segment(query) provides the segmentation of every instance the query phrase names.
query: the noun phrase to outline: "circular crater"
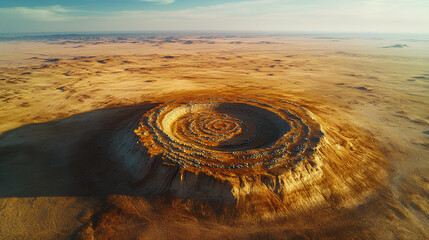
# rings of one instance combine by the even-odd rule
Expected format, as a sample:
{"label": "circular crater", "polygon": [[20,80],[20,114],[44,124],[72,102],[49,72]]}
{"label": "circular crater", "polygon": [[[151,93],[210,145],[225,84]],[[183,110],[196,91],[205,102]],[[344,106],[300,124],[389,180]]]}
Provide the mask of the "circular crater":
{"label": "circular crater", "polygon": [[190,147],[202,149],[233,152],[236,151],[242,151],[267,146],[276,142],[279,138],[287,132],[289,128],[289,124],[276,114],[265,109],[244,103],[227,103],[218,102],[214,103],[198,103],[191,105],[185,105],[176,108],[167,113],[161,123],[162,130],[172,139]]}
{"label": "circular crater", "polygon": [[312,157],[323,134],[318,123],[312,118],[306,109],[294,103],[278,99],[249,99],[238,97],[218,97],[197,99],[189,98],[168,102],[157,107],[144,114],[140,122],[139,128],[134,131],[140,138],[141,143],[151,155],[161,155],[167,164],[172,163],[183,168],[211,173],[221,171],[228,174],[251,168],[257,168],[269,171],[276,169],[287,169],[291,168],[304,159]]}

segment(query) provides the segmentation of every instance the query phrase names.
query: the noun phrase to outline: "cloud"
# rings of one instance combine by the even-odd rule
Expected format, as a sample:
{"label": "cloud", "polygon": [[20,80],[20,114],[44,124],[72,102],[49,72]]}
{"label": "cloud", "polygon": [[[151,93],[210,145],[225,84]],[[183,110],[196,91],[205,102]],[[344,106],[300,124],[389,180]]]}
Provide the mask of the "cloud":
{"label": "cloud", "polygon": [[[247,0],[249,1],[233,2],[171,10],[146,10],[134,9],[130,11],[87,11],[59,6],[55,6],[40,8],[0,8],[0,32],[33,31],[123,31],[158,30],[239,30],[298,31],[330,31],[363,32],[428,32],[429,18],[427,11],[429,7],[429,0],[344,0]],[[146,0],[166,4],[174,2],[174,0]]]}
{"label": "cloud", "polygon": [[62,21],[70,19],[64,14],[70,12],[70,10],[59,5],[54,6],[35,8],[21,7],[5,8],[0,8],[0,14],[8,16],[12,18],[27,19],[46,22]]}
{"label": "cloud", "polygon": [[368,1],[363,1],[364,4],[370,6],[382,6],[386,4],[386,1],[384,0],[366,0]]}
{"label": "cloud", "polygon": [[170,4],[176,1],[174,0],[142,0],[140,1],[149,2],[154,2],[162,4]]}
{"label": "cloud", "polygon": [[109,17],[112,24],[121,24],[131,29],[140,30],[259,30],[282,31],[334,31],[357,32],[427,32],[427,26],[429,22],[427,11],[429,3],[421,0],[364,0],[351,0],[343,2],[336,0],[318,0],[310,1],[288,0],[250,0],[248,1],[226,3],[207,6],[199,6],[180,10],[152,11],[138,11],[116,12]]}

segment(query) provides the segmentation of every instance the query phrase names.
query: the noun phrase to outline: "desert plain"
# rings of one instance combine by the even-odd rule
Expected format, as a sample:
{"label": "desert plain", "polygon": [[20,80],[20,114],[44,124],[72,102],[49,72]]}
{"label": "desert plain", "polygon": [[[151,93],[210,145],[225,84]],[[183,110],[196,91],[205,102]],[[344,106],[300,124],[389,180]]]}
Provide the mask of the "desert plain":
{"label": "desert plain", "polygon": [[[0,46],[0,239],[428,239],[429,233],[429,36],[358,34],[179,34],[83,34],[18,37],[1,37]],[[283,104],[297,104],[308,112],[301,117],[324,134],[317,137],[318,148],[313,149],[303,161],[282,171],[289,171],[292,177],[281,182],[278,171],[253,170],[209,171],[192,168],[183,170],[178,162],[153,164],[146,175],[140,179],[144,168],[140,169],[138,153],[128,145],[135,144],[157,145],[144,134],[151,125],[141,127],[139,135],[134,134],[144,114],[181,99],[207,99],[226,98],[235,103],[247,99],[261,105],[281,100]],[[174,149],[161,150],[164,145],[158,143],[157,149],[147,154],[172,154]],[[130,158],[136,159],[134,165],[127,165]],[[227,105],[224,116],[232,112]]]}

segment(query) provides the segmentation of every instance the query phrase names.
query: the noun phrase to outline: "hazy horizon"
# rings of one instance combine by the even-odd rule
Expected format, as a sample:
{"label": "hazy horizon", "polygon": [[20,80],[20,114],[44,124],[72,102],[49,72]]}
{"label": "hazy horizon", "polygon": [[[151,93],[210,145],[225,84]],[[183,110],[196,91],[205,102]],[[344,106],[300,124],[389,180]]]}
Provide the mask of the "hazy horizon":
{"label": "hazy horizon", "polygon": [[225,37],[266,37],[270,36],[275,37],[283,37],[287,36],[294,37],[301,37],[340,38],[344,40],[360,38],[364,39],[383,38],[405,38],[407,39],[417,37],[421,40],[429,37],[429,33],[417,32],[413,33],[389,32],[345,32],[323,31],[260,31],[256,30],[252,31],[226,30],[214,30],[210,31],[206,30],[142,30],[138,31],[77,31],[55,32],[14,32],[8,33],[4,32],[0,32],[0,37],[3,40],[8,39],[34,37],[39,38],[56,36],[61,37],[84,36],[128,36],[153,36],[162,37],[185,36],[187,37],[205,35],[203,36],[217,35]]}
{"label": "hazy horizon", "polygon": [[5,1],[0,8],[0,33],[39,33],[62,32],[103,32],[170,31],[242,31],[297,32],[327,32],[350,33],[428,33],[429,17],[427,13],[429,9],[429,1],[421,0],[348,0],[344,1],[332,0],[297,1],[265,0],[230,1],[224,0],[199,1],[191,0],[131,0],[116,2],[111,0],[103,1],[96,0],[92,1],[79,0],[71,2],[62,0],[58,1],[49,0],[37,1]]}

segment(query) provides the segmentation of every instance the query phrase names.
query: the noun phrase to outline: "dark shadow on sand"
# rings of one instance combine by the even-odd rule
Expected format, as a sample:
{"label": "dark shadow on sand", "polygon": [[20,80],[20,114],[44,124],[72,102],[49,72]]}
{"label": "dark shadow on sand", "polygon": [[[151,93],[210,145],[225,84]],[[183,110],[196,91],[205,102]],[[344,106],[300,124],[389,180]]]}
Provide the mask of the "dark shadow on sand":
{"label": "dark shadow on sand", "polygon": [[10,197],[89,196],[109,194],[126,194],[130,191],[128,181],[117,167],[110,162],[108,150],[111,146],[114,133],[125,126],[137,126],[140,118],[144,113],[158,104],[146,103],[138,106],[103,109],[75,115],[67,118],[38,124],[32,124],[8,131],[0,135],[0,198]]}

